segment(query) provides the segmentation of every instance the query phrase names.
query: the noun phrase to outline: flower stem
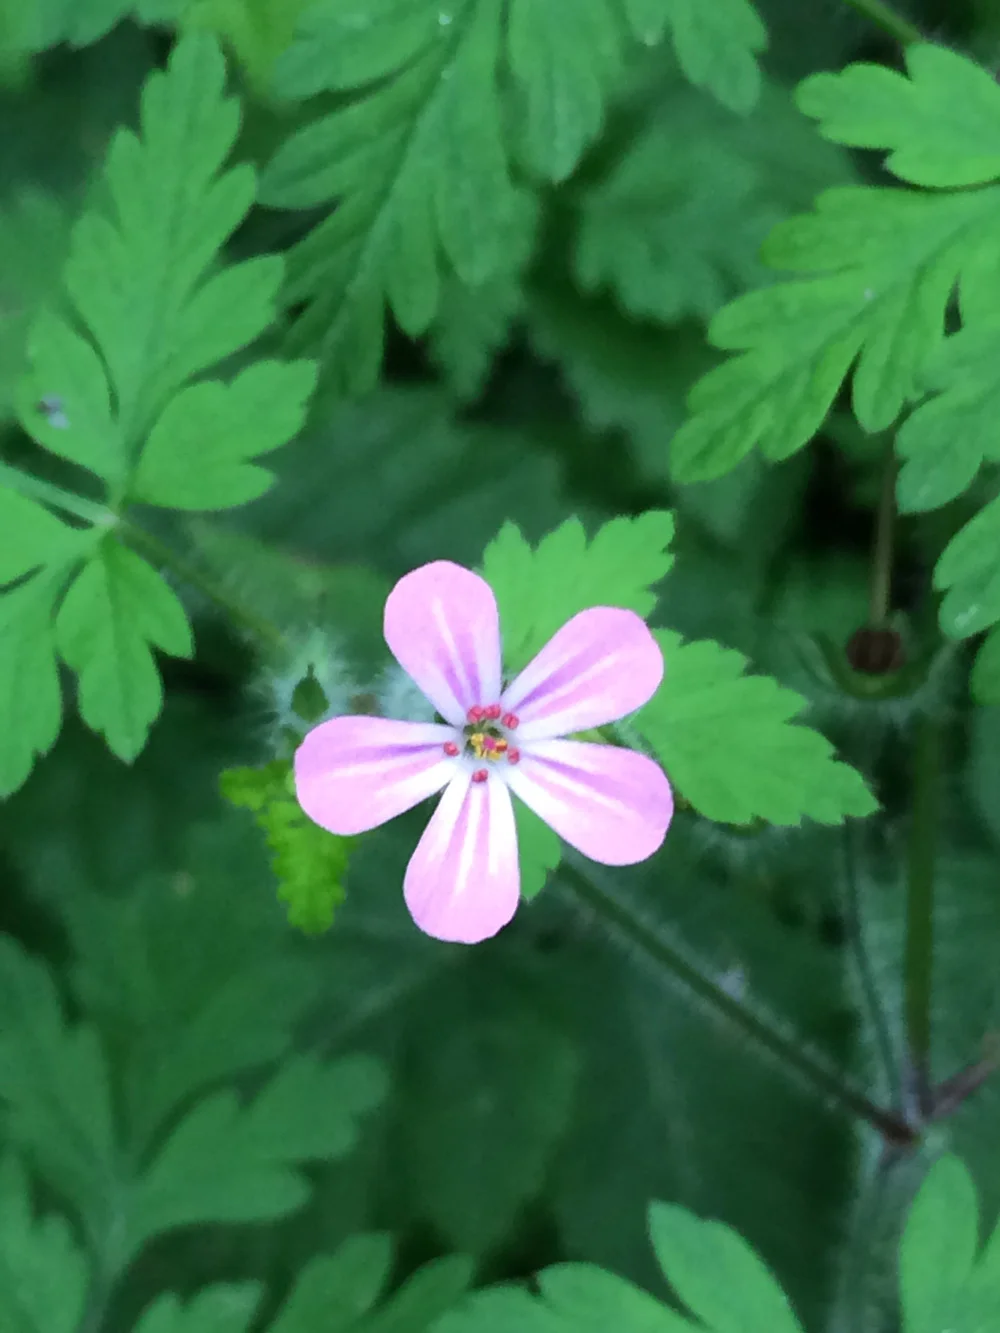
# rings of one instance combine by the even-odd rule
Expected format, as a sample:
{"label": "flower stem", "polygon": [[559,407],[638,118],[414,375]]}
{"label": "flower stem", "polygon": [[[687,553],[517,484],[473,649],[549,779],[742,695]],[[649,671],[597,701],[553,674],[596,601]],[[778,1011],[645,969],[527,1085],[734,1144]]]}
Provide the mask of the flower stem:
{"label": "flower stem", "polygon": [[600,887],[565,859],[560,874],[586,906],[655,961],[697,1001],[704,1003],[774,1057],[787,1073],[795,1075],[840,1109],[872,1126],[887,1143],[906,1147],[918,1141],[915,1129],[899,1115],[876,1104],[852,1081],[823,1058],[744,1005],[642,919],[639,914]]}
{"label": "flower stem", "polygon": [[87,499],[10,465],[0,462],[0,487],[12,490],[27,498],[58,508],[96,526],[113,527],[119,522],[117,515],[105,505]]}
{"label": "flower stem", "polygon": [[931,1099],[931,1072],[930,1065],[933,938],[934,883],[937,801],[941,735],[939,723],[925,716],[918,724],[914,747],[914,773],[912,811],[907,854],[907,896],[904,959],[904,1000],[909,1057],[918,1103],[924,1114],[929,1114]]}
{"label": "flower stem", "polygon": [[897,471],[897,462],[894,449],[891,443],[887,447],[882,475],[872,558],[869,610],[869,625],[873,628],[882,628],[887,624],[891,603],[891,588],[894,558],[894,544],[896,509],[895,491]]}
{"label": "flower stem", "polygon": [[133,546],[196,590],[226,613],[234,623],[241,626],[261,642],[273,648],[284,647],[284,635],[277,627],[237,601],[226,589],[145,529],[125,519],[122,524],[123,534]]}
{"label": "flower stem", "polygon": [[918,28],[907,19],[897,13],[882,0],[845,0],[848,4],[904,46],[925,40],[924,36]]}

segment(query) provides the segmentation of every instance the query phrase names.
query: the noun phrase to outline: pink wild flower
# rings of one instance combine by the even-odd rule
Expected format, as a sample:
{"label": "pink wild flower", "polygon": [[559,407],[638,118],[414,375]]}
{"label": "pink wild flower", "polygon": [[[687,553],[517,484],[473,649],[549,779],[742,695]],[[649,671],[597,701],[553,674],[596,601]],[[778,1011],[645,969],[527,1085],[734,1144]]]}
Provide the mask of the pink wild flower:
{"label": "pink wild flower", "polygon": [[305,738],[295,756],[296,794],[305,813],[335,835],[353,835],[375,828],[443,789],[443,794],[409,862],[404,881],[404,897],[414,921],[425,933],[443,940],[476,943],[496,934],[514,915],[521,893],[512,791],[571,845],[593,860],[610,865],[632,864],[648,858],[661,846],[673,812],[671,789],[661,769],[646,756],[621,747],[562,739],[567,735],[618,720],[644,704],[661,684],[663,656],[642,618],[629,610],[607,607],[588,608],[568,621],[506,689],[502,683],[500,619],[492,590],[480,576],[451,562],[438,561],[416,569],[397,582],[384,607],[384,635],[392,654],[445,721],[442,725],[357,715],[339,716],[318,725]]}

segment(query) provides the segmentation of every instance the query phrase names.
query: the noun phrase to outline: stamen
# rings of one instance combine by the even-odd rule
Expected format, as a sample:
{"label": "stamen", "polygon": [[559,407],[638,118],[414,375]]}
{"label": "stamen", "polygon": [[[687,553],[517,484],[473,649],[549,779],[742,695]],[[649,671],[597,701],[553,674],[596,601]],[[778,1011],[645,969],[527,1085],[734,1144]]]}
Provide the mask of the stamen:
{"label": "stamen", "polygon": [[459,753],[459,746],[454,742],[450,741],[445,743],[443,747],[444,753],[450,757],[456,757]]}
{"label": "stamen", "polygon": [[502,738],[491,739],[490,750],[496,754],[501,754],[508,750],[508,743],[506,739]]}
{"label": "stamen", "polygon": [[504,727],[509,730],[517,729],[519,723],[519,719],[517,715],[511,712],[508,712],[503,715],[501,720]]}
{"label": "stamen", "polygon": [[478,769],[472,775],[472,781],[476,783],[481,783],[487,781],[488,777],[488,770],[484,769]]}
{"label": "stamen", "polygon": [[468,710],[467,717],[468,722],[474,724],[483,721],[486,715],[486,710],[479,706],[473,706]]}
{"label": "stamen", "polygon": [[509,763],[514,764],[519,763],[521,756],[521,751],[516,747],[509,747],[507,750],[507,759]]}
{"label": "stamen", "polygon": [[493,721],[498,720],[501,716],[502,710],[501,705],[498,703],[490,706],[482,711],[485,718]]}

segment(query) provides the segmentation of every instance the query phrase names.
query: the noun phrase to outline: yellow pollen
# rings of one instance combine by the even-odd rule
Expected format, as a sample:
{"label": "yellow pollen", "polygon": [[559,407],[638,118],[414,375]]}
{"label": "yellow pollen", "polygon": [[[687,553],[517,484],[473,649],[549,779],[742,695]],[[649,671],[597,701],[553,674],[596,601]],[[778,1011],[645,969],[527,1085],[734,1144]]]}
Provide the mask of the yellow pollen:
{"label": "yellow pollen", "polygon": [[483,732],[474,732],[468,738],[468,742],[473,754],[477,759],[490,761],[499,758],[508,748],[508,742],[502,738],[498,738]]}

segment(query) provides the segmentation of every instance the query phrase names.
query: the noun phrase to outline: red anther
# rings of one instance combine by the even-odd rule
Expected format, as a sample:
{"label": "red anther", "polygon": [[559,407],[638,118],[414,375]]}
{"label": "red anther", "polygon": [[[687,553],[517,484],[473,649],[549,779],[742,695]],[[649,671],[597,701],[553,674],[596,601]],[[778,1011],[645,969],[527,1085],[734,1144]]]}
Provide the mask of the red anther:
{"label": "red anther", "polygon": [[473,706],[468,710],[467,719],[470,723],[478,723],[482,721],[486,715],[485,710],[479,706]]}
{"label": "red anther", "polygon": [[518,728],[519,723],[519,719],[517,715],[511,712],[504,713],[501,720],[504,727],[510,730]]}
{"label": "red anther", "polygon": [[481,783],[487,781],[489,775],[487,769],[480,769],[472,773],[472,782]]}
{"label": "red anther", "polygon": [[455,742],[449,741],[444,744],[443,748],[445,754],[451,757],[457,756],[459,752],[459,747]]}
{"label": "red anther", "polygon": [[521,751],[516,747],[509,747],[507,751],[507,758],[509,763],[514,764],[519,763],[521,756]]}
{"label": "red anther", "polygon": [[483,710],[483,714],[486,719],[495,721],[501,717],[502,710],[501,705],[498,703],[490,706]]}
{"label": "red anther", "polygon": [[501,754],[508,749],[508,741],[502,738],[492,739],[491,737],[489,748],[496,753]]}

